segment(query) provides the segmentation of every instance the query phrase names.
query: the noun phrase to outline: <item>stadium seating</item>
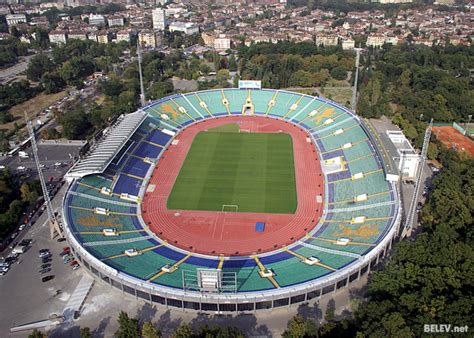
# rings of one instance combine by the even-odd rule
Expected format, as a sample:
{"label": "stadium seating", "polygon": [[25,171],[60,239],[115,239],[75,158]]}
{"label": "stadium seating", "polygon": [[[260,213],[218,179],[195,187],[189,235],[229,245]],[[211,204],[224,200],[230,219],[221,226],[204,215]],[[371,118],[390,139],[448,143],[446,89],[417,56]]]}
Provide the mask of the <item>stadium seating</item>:
{"label": "stadium seating", "polygon": [[[104,175],[93,175],[82,178],[71,185],[66,199],[67,221],[75,237],[94,256],[114,268],[136,278],[156,284],[176,288],[183,288],[182,271],[194,272],[198,269],[220,268],[225,272],[236,273],[238,291],[242,292],[267,290],[279,287],[287,287],[319,278],[340,269],[366,254],[381,240],[389,228],[395,213],[393,194],[381,166],[365,132],[357,118],[346,109],[324,99],[285,91],[261,90],[220,89],[186,94],[180,94],[161,99],[143,108],[149,115],[124,148],[114,159]],[[249,97],[257,115],[266,115],[285,119],[308,129],[316,141],[322,161],[341,156],[344,162],[344,171],[326,175],[327,201],[325,217],[311,234],[292,247],[259,257],[239,257],[220,261],[218,257],[205,258],[192,254],[186,254],[170,245],[153,239],[142,225],[137,214],[137,205],[133,202],[121,200],[120,194],[125,193],[137,196],[151,165],[146,159],[156,160],[172,138],[163,129],[177,131],[190,123],[215,116],[242,113],[242,108]],[[113,228],[120,232],[119,236],[104,236],[101,232],[106,228]],[[177,270],[161,273],[162,266],[179,264]],[[273,277],[261,277],[259,272],[263,267],[273,272]],[[310,257],[318,258],[318,264],[305,264],[304,259]],[[124,252],[132,248],[140,254],[129,258]],[[107,210],[109,215],[98,214],[93,211],[98,207]],[[350,241],[344,245],[336,244],[341,237]],[[104,186],[113,192],[108,195],[100,192]],[[366,194],[367,198],[354,202],[355,197]],[[364,222],[354,222],[355,218],[365,216]],[[353,175],[363,173],[362,177],[354,180]]]}

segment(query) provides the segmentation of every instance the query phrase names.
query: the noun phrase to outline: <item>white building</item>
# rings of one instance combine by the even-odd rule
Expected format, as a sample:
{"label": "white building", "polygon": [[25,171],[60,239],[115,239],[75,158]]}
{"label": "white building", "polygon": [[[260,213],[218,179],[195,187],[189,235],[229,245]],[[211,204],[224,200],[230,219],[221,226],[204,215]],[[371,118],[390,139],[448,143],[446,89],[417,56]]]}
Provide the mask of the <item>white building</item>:
{"label": "white building", "polygon": [[57,44],[59,44],[66,43],[67,37],[67,32],[64,30],[51,30],[48,35],[49,37],[50,43]]}
{"label": "white building", "polygon": [[152,10],[153,29],[156,30],[164,30],[167,25],[166,14],[164,9],[157,8]]}
{"label": "white building", "polygon": [[355,41],[353,39],[349,38],[347,39],[343,39],[342,42],[342,49],[345,50],[351,50],[355,48]]}
{"label": "white building", "polygon": [[219,37],[214,39],[214,49],[216,49],[218,51],[225,51],[231,48],[231,39],[224,36],[219,36]]}
{"label": "white building", "polygon": [[68,39],[73,39],[86,40],[87,38],[87,32],[80,30],[70,30],[68,34]]}
{"label": "white building", "polygon": [[121,16],[109,16],[107,19],[108,25],[109,27],[118,26],[124,26],[124,18]]}
{"label": "white building", "polygon": [[394,130],[387,130],[386,133],[391,142],[395,146],[398,156],[393,158],[396,164],[397,162],[400,173],[402,178],[415,178],[416,172],[421,159],[421,157],[415,150],[405,136],[402,131]]}
{"label": "white building", "polygon": [[185,33],[187,35],[191,35],[199,32],[199,27],[193,23],[187,22],[174,22],[169,25],[169,28],[170,32],[178,31],[181,32]]}
{"label": "white building", "polygon": [[369,47],[375,47],[373,48],[382,47],[385,42],[385,37],[382,35],[372,34],[367,37],[366,45]]}
{"label": "white building", "polygon": [[9,14],[5,16],[7,23],[7,24],[9,27],[20,23],[25,23],[27,22],[25,14]]}
{"label": "white building", "polygon": [[131,31],[129,30],[121,30],[116,33],[116,42],[118,43],[123,41],[128,42],[130,41],[131,35]]}
{"label": "white building", "polygon": [[95,14],[90,14],[88,18],[89,18],[89,23],[90,25],[94,25],[98,26],[101,25],[105,25],[105,19],[103,15]]}
{"label": "white building", "polygon": [[146,29],[141,31],[140,31],[138,35],[138,40],[141,46],[145,48],[155,48],[160,47],[162,42],[162,38],[161,31],[157,31]]}

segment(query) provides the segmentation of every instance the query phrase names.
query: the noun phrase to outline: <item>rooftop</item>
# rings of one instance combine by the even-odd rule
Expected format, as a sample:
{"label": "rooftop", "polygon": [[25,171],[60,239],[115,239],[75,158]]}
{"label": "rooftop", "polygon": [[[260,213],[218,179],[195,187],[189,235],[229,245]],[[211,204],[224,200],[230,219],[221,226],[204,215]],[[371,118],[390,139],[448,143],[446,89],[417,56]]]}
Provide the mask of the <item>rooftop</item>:
{"label": "rooftop", "polygon": [[125,115],[121,115],[114,124],[107,130],[99,141],[92,146],[88,153],[73,166],[66,175],[66,179],[71,180],[77,178],[81,178],[87,175],[101,173],[105,170],[112,160],[142,123],[148,114],[138,110],[137,112]]}

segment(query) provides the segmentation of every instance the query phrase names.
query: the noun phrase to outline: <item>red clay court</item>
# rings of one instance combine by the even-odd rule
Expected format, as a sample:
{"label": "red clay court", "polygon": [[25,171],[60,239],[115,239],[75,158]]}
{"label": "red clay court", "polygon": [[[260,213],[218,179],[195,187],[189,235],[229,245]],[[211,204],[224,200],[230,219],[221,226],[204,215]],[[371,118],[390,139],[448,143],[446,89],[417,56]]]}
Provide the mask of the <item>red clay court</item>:
{"label": "red clay court", "polygon": [[[324,188],[322,172],[315,145],[307,142],[307,133],[290,123],[260,116],[227,116],[200,122],[184,129],[174,138],[179,142],[169,146],[157,164],[150,180],[142,205],[142,215],[146,224],[162,239],[177,247],[201,254],[230,256],[247,255],[266,252],[280,248],[301,238],[315,227],[323,212],[323,204],[317,201],[317,195],[323,199]],[[298,206],[295,214],[270,214],[258,213],[168,210],[166,202],[195,136],[198,132],[229,123],[238,123],[241,129],[253,132],[283,132],[291,135],[293,141],[297,197],[298,195]],[[261,233],[255,231],[255,222],[265,222],[265,231]]]}
{"label": "red clay court", "polygon": [[472,156],[474,156],[474,141],[468,137],[461,134],[461,133],[451,126],[433,126],[433,132],[439,140],[449,148],[455,148],[459,151],[464,151],[468,153]]}

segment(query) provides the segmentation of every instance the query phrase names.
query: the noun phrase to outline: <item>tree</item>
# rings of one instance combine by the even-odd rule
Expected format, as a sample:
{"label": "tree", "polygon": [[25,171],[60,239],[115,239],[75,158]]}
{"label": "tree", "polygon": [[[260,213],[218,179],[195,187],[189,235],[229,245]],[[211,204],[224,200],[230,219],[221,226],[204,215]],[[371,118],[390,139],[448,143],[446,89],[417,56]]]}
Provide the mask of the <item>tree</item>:
{"label": "tree", "polygon": [[147,98],[154,100],[161,98],[172,93],[174,90],[173,84],[168,80],[163,81],[155,82],[149,89],[147,93]]}
{"label": "tree", "polygon": [[93,73],[94,69],[94,65],[92,61],[87,57],[73,57],[68,61],[64,63],[59,72],[62,77],[68,84],[73,85],[77,87],[81,87],[85,78]]}
{"label": "tree", "polygon": [[217,72],[216,76],[216,80],[220,83],[221,83],[228,82],[226,81],[230,78],[229,71],[227,69],[221,69]]}
{"label": "tree", "polygon": [[237,64],[236,59],[234,55],[231,55],[228,60],[229,70],[232,71],[237,71]]}
{"label": "tree", "polygon": [[28,335],[29,338],[46,338],[47,336],[43,333],[40,331],[36,329],[34,329],[31,334]]}
{"label": "tree", "polygon": [[341,66],[337,66],[339,67],[332,68],[331,73],[330,71],[331,77],[332,77],[337,80],[345,80],[347,77],[347,72],[345,68]]}
{"label": "tree", "polygon": [[84,327],[80,329],[80,337],[83,338],[92,338],[92,333],[91,335],[90,328],[88,327]]}
{"label": "tree", "polygon": [[27,183],[23,183],[20,188],[22,201],[27,203],[32,204],[36,202],[39,196],[39,195],[36,191],[31,189],[30,185]]}
{"label": "tree", "polygon": [[119,327],[117,331],[115,333],[115,337],[120,338],[138,338],[140,335],[140,331],[139,326],[138,319],[134,318],[130,318],[126,312],[122,311],[119,314],[118,319]]}
{"label": "tree", "polygon": [[148,321],[144,323],[142,327],[141,334],[143,338],[160,338],[162,335],[159,329],[154,326],[150,321]]}
{"label": "tree", "polygon": [[51,72],[43,75],[41,79],[41,84],[44,88],[46,94],[56,93],[62,90],[66,85],[66,83],[60,75],[56,72]]}
{"label": "tree", "polygon": [[66,114],[62,115],[59,121],[63,128],[63,134],[66,138],[71,139],[76,139],[81,136],[88,132],[89,122],[88,117],[83,110],[80,108]]}
{"label": "tree", "polygon": [[283,337],[294,338],[301,338],[305,337],[306,333],[306,329],[307,325],[305,319],[300,315],[296,315],[289,321],[288,325],[287,330],[284,331],[283,336]]}
{"label": "tree", "polygon": [[190,326],[186,323],[181,323],[176,329],[173,335],[173,338],[188,338],[193,336],[194,332]]}
{"label": "tree", "polygon": [[41,53],[34,56],[30,59],[26,72],[28,79],[34,81],[39,81],[44,74],[53,70],[55,67],[53,63],[47,55]]}

